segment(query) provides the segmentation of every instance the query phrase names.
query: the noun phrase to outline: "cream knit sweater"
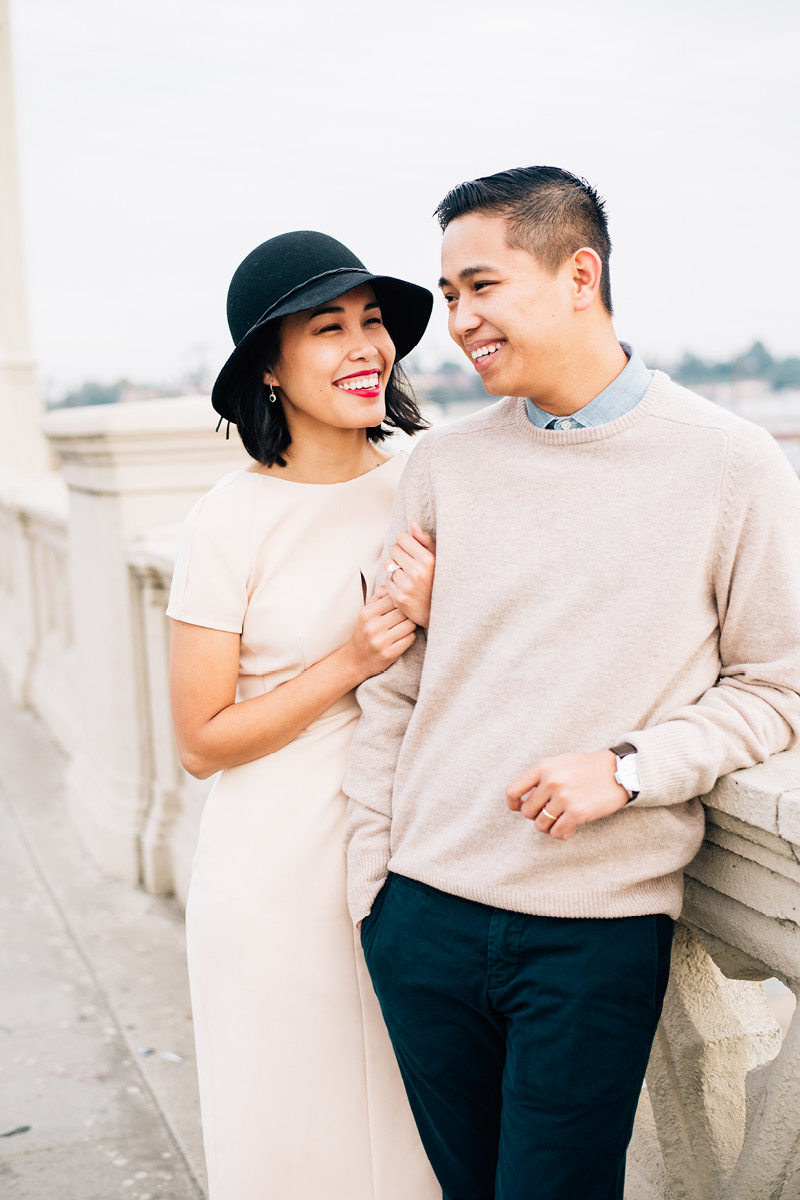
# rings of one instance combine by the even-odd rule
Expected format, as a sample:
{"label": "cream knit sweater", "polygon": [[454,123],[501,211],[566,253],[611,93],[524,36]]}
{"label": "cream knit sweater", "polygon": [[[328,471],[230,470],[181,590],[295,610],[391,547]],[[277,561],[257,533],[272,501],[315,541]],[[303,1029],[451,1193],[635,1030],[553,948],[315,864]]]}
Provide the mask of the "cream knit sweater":
{"label": "cream knit sweater", "polygon": [[[769,434],[680,387],[658,371],[642,401],[622,418],[598,427],[558,432],[539,429],[528,420],[523,399],[508,398],[462,421],[427,434],[411,455],[394,506],[389,542],[415,518],[437,538],[437,560],[429,631],[388,671],[365,682],[357,692],[362,709],[344,788],[350,798],[347,838],[350,907],[355,921],[366,915],[389,869],[460,896],[509,910],[563,917],[605,917],[681,911],[682,871],[702,842],[704,820],[700,800],[720,776],[795,744],[800,727],[800,484]],[[641,795],[617,813],[579,828],[572,839],[556,842],[506,806],[505,786],[543,756],[603,749],[626,740],[637,746]]]}

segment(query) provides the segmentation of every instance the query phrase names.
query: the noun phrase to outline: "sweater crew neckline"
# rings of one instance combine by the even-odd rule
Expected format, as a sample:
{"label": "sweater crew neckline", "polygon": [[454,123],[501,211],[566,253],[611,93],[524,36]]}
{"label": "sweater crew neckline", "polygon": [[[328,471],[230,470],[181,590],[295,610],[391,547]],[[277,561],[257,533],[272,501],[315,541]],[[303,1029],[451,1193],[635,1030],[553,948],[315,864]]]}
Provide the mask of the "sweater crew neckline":
{"label": "sweater crew neckline", "polygon": [[522,432],[536,443],[555,446],[580,444],[600,441],[623,432],[632,427],[648,415],[660,404],[671,381],[665,373],[657,370],[653,372],[653,380],[641,400],[630,410],[615,420],[596,426],[561,430],[542,428],[532,423],[529,418],[524,397],[508,397],[513,402],[515,423]]}

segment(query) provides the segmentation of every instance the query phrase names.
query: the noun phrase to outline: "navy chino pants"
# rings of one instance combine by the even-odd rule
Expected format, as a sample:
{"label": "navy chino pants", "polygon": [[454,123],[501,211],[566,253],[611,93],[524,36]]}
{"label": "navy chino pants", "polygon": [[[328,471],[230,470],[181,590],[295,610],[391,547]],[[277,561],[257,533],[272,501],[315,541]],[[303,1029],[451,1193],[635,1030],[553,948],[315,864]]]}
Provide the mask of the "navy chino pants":
{"label": "navy chino pants", "polygon": [[603,919],[553,918],[517,914],[457,897],[392,873],[361,926],[362,946],[424,1146],[447,1200],[622,1200],[626,1150],[668,979],[674,921],[665,915]]}

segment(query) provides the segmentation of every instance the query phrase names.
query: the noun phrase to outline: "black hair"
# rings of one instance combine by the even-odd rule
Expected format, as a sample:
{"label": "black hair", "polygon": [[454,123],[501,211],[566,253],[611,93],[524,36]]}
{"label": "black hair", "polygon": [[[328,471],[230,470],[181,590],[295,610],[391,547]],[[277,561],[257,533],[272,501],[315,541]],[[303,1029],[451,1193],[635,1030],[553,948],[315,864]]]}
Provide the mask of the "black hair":
{"label": "black hair", "polygon": [[436,208],[435,214],[443,231],[452,220],[472,212],[480,212],[502,216],[507,220],[509,244],[526,250],[536,258],[545,270],[555,273],[564,261],[584,245],[593,249],[601,259],[602,269],[600,288],[601,301],[610,316],[613,312],[610,287],[609,262],[611,247],[604,201],[587,181],[559,168],[542,166],[512,169],[460,184],[451,190]]}
{"label": "black hair", "polygon": [[[280,358],[281,344],[280,338],[281,318],[265,325],[262,339],[258,339],[243,361],[234,381],[230,386],[231,421],[236,423],[243,444],[249,456],[267,467],[287,465],[285,453],[291,443],[291,438],[280,398],[273,403],[269,399],[270,389],[263,381],[264,373],[274,367]],[[385,391],[386,415],[381,426],[366,428],[367,439],[372,443],[383,442],[396,428],[411,435],[428,428],[428,422],[421,416],[412,386],[400,365],[394,362]]]}

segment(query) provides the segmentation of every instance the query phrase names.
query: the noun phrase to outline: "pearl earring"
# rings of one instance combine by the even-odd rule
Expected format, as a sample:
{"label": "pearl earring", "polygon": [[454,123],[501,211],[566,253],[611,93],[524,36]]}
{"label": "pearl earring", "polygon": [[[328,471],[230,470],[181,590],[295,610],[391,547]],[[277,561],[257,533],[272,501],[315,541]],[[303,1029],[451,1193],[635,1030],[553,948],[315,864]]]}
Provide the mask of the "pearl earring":
{"label": "pearl earring", "polygon": [[268,398],[270,403],[275,403],[277,398],[275,394],[273,385],[270,384],[269,396]]}

